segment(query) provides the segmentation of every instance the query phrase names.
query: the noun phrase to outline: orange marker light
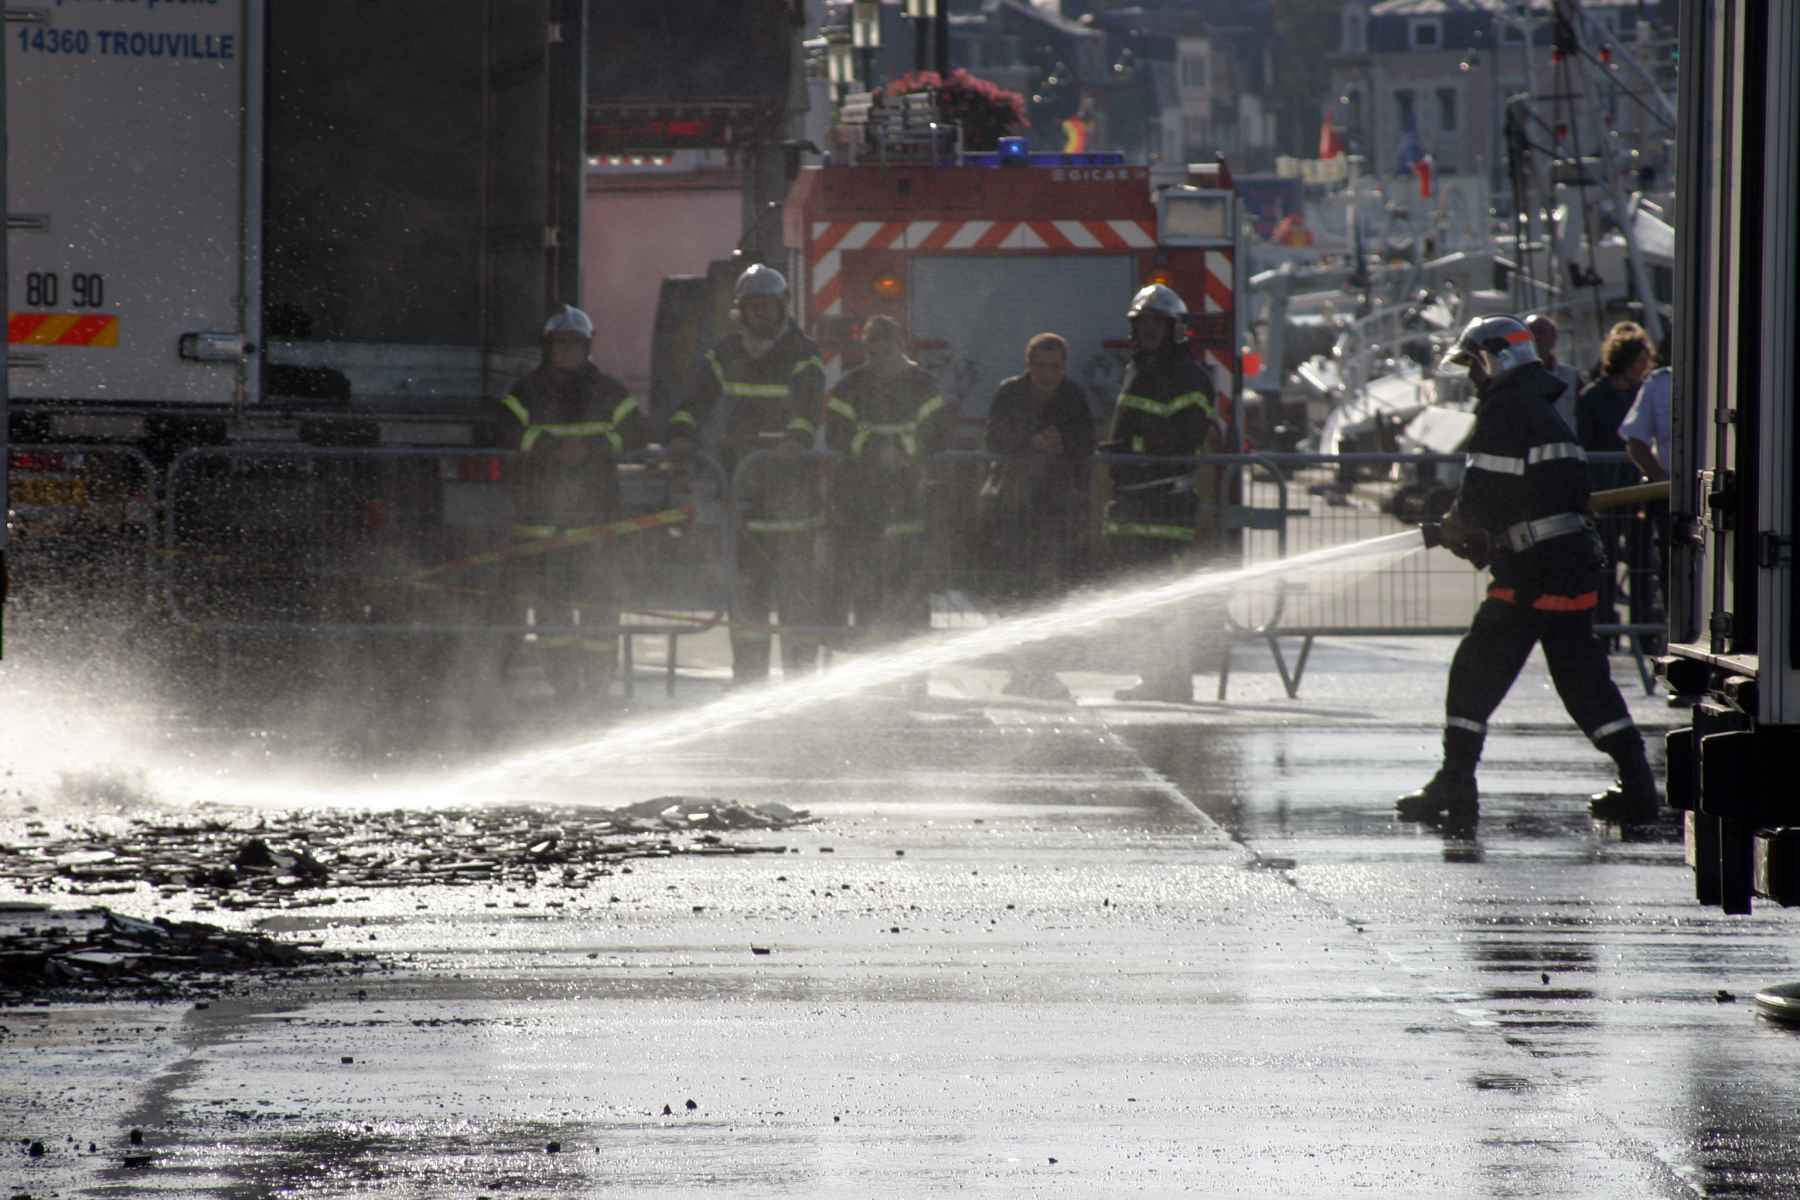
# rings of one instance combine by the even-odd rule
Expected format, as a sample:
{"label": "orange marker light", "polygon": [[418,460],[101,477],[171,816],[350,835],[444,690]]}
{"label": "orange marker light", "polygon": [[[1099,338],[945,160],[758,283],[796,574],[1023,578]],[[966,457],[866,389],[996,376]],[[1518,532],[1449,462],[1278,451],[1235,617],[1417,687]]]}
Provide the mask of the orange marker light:
{"label": "orange marker light", "polygon": [[887,301],[892,301],[902,299],[905,293],[905,282],[897,275],[885,275],[876,279],[872,285],[872,289],[878,298]]}

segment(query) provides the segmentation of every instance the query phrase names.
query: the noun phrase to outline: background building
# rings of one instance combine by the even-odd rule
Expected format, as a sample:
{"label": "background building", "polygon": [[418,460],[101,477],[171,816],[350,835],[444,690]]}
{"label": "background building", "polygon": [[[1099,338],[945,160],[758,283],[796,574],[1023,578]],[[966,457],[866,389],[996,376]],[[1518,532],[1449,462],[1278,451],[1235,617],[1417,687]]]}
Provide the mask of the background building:
{"label": "background building", "polygon": [[1624,90],[1642,91],[1642,83],[1616,57],[1624,50],[1653,74],[1672,69],[1672,1],[1664,0],[1585,0],[1581,7],[1592,23],[1581,43],[1596,58],[1613,57],[1606,67],[1619,86],[1594,87],[1591,80],[1568,86],[1576,59],[1567,58],[1562,72],[1554,60],[1558,32],[1551,0],[1344,0],[1337,51],[1329,58],[1332,101],[1327,115],[1342,131],[1350,153],[1363,156],[1376,174],[1406,172],[1419,157],[1430,155],[1438,174],[1483,173],[1499,192],[1507,179],[1503,117],[1510,97],[1529,96],[1541,123],[1529,131],[1534,140],[1569,154],[1596,155],[1602,138],[1617,138],[1651,174],[1667,171],[1664,127]]}

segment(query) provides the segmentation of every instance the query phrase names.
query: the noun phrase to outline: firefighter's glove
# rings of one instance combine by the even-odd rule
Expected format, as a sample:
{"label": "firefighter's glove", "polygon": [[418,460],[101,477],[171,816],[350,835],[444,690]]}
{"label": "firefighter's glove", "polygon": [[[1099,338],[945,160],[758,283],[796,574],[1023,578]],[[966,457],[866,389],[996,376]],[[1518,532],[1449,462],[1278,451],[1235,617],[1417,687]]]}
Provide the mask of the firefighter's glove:
{"label": "firefighter's glove", "polygon": [[1484,569],[1492,560],[1492,547],[1490,535],[1485,530],[1465,525],[1452,514],[1445,518],[1440,527],[1442,544],[1455,555],[1469,562],[1478,569]]}

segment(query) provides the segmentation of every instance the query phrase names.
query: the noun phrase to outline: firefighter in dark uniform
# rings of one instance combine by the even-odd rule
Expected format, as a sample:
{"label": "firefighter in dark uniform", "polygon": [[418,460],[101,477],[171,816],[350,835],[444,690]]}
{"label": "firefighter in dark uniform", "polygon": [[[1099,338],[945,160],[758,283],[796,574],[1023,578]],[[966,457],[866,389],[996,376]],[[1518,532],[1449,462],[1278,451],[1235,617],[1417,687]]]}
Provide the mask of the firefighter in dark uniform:
{"label": "firefighter in dark uniform", "polygon": [[[732,475],[744,456],[763,448],[785,455],[753,466],[741,483],[731,640],[734,684],[752,683],[769,677],[773,613],[785,624],[817,627],[823,620],[817,546],[824,522],[817,464],[786,459],[785,452],[812,448],[823,412],[824,370],[816,346],[787,318],[787,282],[779,272],[758,263],[741,273],[734,290],[738,329],[707,352],[697,391],[670,419],[670,450],[679,458],[697,443]],[[792,676],[816,668],[819,642],[816,632],[782,633],[783,673]]]}
{"label": "firefighter in dark uniform", "polygon": [[856,644],[921,632],[930,626],[926,514],[928,477],[923,460],[949,446],[954,419],[935,378],[906,355],[901,325],[891,317],[878,315],[866,322],[863,337],[866,361],[840,379],[827,400],[826,445],[841,455],[833,483],[833,545]]}
{"label": "firefighter in dark uniform", "polygon": [[[1187,347],[1187,308],[1178,294],[1165,285],[1154,284],[1139,290],[1128,309],[1134,351],[1117,399],[1106,451],[1148,457],[1182,457],[1217,452],[1222,442],[1210,374]],[[1217,531],[1217,471],[1178,463],[1114,463],[1111,472],[1113,494],[1102,526],[1110,561],[1120,570],[1173,569],[1193,560],[1195,550],[1209,547]],[[1195,648],[1191,615],[1173,605],[1147,618],[1151,628],[1138,686],[1115,694],[1119,700],[1188,703],[1193,700],[1192,667]]]}
{"label": "firefighter in dark uniform", "polygon": [[1453,660],[1447,694],[1443,766],[1425,787],[1400,799],[1396,809],[1403,820],[1471,824],[1477,812],[1476,770],[1491,717],[1535,646],[1541,643],[1555,686],[1568,712],[1592,741],[1618,764],[1618,781],[1589,804],[1594,816],[1624,824],[1653,823],[1661,806],[1642,738],[1611,675],[1604,650],[1594,634],[1594,613],[1607,560],[1588,510],[1588,476],[1585,454],[1550,402],[1563,384],[1541,365],[1530,330],[1509,316],[1474,319],[1444,360],[1444,370],[1467,369],[1479,396],[1465,474],[1456,500],[1441,526],[1425,527],[1427,545],[1441,544],[1480,568],[1492,565],[1492,584]]}
{"label": "firefighter in dark uniform", "polygon": [[[623,454],[643,447],[649,439],[649,426],[637,399],[617,380],[599,371],[588,359],[595,327],[583,311],[566,305],[543,326],[543,361],[502,396],[498,428],[501,447],[518,452],[519,460],[511,470],[515,541],[564,537],[622,517],[617,459]],[[516,611],[531,606],[539,624],[608,627],[619,623],[618,601],[607,564],[618,549],[605,538],[521,560],[505,603]],[[617,636],[605,633],[589,639],[552,633],[539,639],[549,680],[560,697],[571,698],[584,692],[604,698],[617,662]]]}

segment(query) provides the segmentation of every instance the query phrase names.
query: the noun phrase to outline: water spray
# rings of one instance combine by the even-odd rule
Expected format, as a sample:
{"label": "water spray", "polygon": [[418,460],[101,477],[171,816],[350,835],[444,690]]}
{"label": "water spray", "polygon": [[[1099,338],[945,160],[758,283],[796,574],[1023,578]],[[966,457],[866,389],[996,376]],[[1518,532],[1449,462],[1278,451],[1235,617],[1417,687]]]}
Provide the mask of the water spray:
{"label": "water spray", "polygon": [[[928,633],[891,647],[849,658],[820,673],[734,693],[692,709],[635,720],[594,736],[559,746],[511,754],[483,766],[454,773],[370,774],[364,778],[322,782],[313,773],[223,764],[205,754],[190,754],[185,762],[157,764],[140,737],[100,736],[100,742],[132,747],[133,770],[134,790],[175,803],[283,808],[322,803],[352,807],[438,809],[501,801],[536,800],[552,785],[587,790],[623,763],[648,767],[651,753],[851,698],[946,667],[998,656],[1047,640],[1095,634],[1112,623],[1127,621],[1204,595],[1231,591],[1252,583],[1358,560],[1371,562],[1425,548],[1418,529],[1405,529],[1388,535],[1231,570],[1202,570],[1146,583],[1123,582],[1105,590],[1080,592],[1050,607],[971,629]],[[66,756],[38,754],[40,773],[55,776]],[[94,766],[93,749],[76,753],[72,745],[69,765]]]}
{"label": "water spray", "polygon": [[749,723],[772,720],[899,682],[932,670],[1002,654],[1043,641],[1091,633],[1110,623],[1141,617],[1163,607],[1262,580],[1345,562],[1414,552],[1426,546],[1417,529],[1408,530],[1229,571],[1199,571],[1151,584],[1076,596],[1052,608],[947,636],[926,634],[884,651],[854,659],[814,676],[735,694],[686,712],[627,724],[590,740],[513,756],[450,781],[447,786],[482,794],[590,772],[704,736],[715,736]]}

